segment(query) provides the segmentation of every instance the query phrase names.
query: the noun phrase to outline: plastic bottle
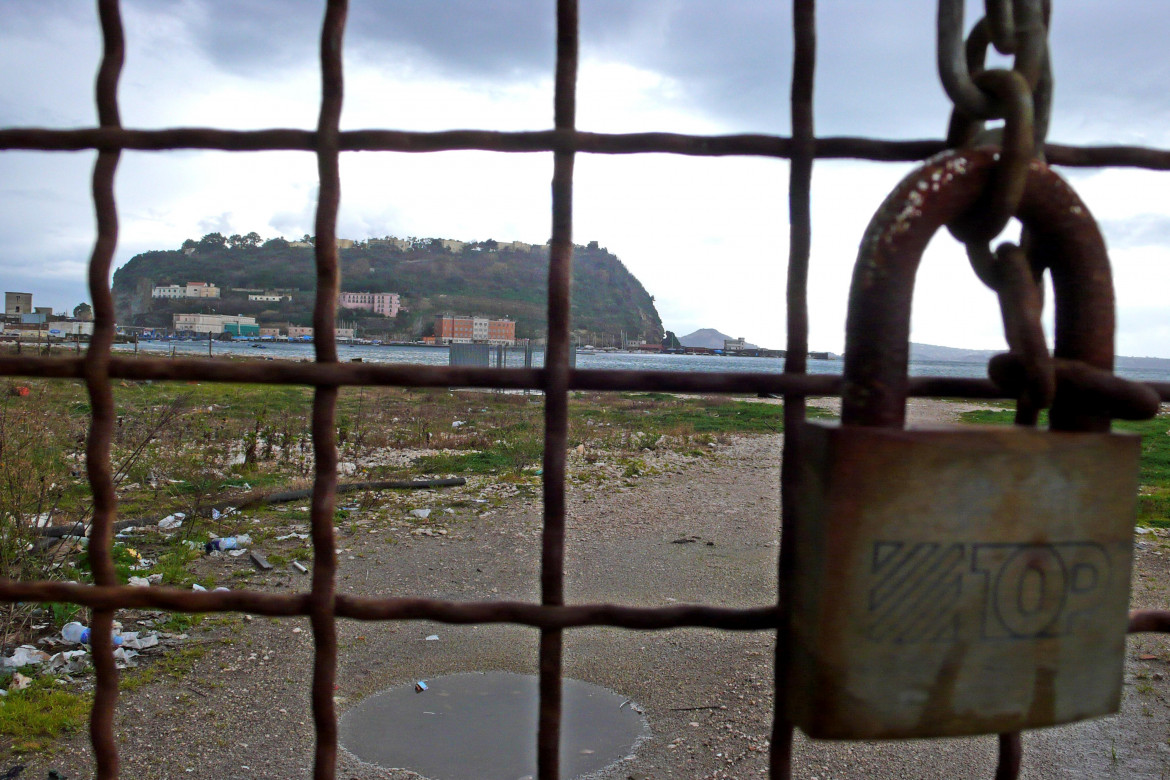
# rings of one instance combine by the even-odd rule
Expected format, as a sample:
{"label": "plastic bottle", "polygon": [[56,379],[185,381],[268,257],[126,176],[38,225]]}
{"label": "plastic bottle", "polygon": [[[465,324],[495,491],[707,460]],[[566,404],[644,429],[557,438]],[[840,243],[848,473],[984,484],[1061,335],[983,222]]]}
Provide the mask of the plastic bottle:
{"label": "plastic bottle", "polygon": [[61,634],[63,639],[68,642],[73,643],[88,643],[89,639],[89,629],[80,623],[76,622],[69,622],[62,627]]}
{"label": "plastic bottle", "polygon": [[[82,644],[90,644],[90,629],[81,623],[75,621],[65,624],[62,628],[61,634],[63,639],[68,642]],[[113,644],[119,647],[122,643],[122,637],[115,635],[113,637]]]}
{"label": "plastic bottle", "polygon": [[215,550],[229,550],[238,548],[237,538],[233,537],[223,537],[208,541],[205,546],[206,553]]}

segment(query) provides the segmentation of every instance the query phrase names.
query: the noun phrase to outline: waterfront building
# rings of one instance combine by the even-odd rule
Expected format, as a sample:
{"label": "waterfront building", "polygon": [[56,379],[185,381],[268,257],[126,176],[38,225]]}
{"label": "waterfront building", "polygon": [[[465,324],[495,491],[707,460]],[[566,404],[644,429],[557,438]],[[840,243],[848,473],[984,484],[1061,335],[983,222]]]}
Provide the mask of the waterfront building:
{"label": "waterfront building", "polygon": [[440,343],[484,343],[502,345],[513,345],[515,341],[515,322],[509,319],[490,319],[486,317],[443,314],[436,317],[435,326],[435,342]]}

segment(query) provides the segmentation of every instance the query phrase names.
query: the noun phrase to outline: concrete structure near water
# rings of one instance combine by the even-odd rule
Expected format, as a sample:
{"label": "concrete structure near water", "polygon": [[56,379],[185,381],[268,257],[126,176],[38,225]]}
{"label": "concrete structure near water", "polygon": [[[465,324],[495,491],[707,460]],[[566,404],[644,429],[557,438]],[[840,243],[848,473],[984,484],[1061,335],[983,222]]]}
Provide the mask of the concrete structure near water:
{"label": "concrete structure near water", "polygon": [[227,315],[184,313],[175,313],[173,317],[173,329],[178,333],[191,333],[217,335],[224,333],[228,333],[234,336],[260,336],[260,329],[255,318],[241,315]]}

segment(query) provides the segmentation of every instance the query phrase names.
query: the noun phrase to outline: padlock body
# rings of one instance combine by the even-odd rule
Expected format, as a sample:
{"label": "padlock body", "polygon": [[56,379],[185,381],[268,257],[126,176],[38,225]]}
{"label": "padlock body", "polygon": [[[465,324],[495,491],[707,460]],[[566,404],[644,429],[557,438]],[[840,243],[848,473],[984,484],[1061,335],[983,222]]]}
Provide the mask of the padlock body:
{"label": "padlock body", "polygon": [[1141,439],[1129,435],[1050,432],[998,426],[908,430],[809,423],[804,426],[794,537],[788,702],[793,721],[812,737],[857,739],[956,736],[1043,727],[1116,712],[1120,702]]}

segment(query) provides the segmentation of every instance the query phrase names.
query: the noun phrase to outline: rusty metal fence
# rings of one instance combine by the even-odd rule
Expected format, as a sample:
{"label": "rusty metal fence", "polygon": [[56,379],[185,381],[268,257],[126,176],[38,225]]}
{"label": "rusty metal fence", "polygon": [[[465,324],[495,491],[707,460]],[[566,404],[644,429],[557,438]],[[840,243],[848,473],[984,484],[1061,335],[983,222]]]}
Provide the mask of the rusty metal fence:
{"label": "rusty metal fence", "polygon": [[[855,137],[816,138],[812,118],[815,59],[815,1],[794,0],[795,51],[791,95],[792,137],[756,134],[704,136],[663,133],[603,134],[577,131],[575,121],[579,37],[577,0],[557,0],[555,127],[531,132],[456,131],[408,132],[380,129],[339,131],[343,87],[342,50],[347,0],[326,0],[320,43],[322,93],[317,130],[226,131],[213,128],[132,129],[121,126],[117,90],[126,46],[118,0],[97,0],[104,48],[95,86],[99,126],[79,129],[0,128],[0,150],[61,151],[97,150],[92,186],[98,229],[88,271],[96,325],[88,353],[80,359],[0,356],[0,375],[84,379],[93,407],[85,459],[95,505],[90,546],[94,586],[44,582],[0,581],[0,601],[71,602],[93,609],[92,641],[97,680],[90,727],[98,779],[117,778],[120,769],[113,724],[119,684],[113,656],[112,625],[116,609],[132,608],[310,617],[315,648],[311,697],[316,736],[314,778],[335,777],[337,722],[333,694],[337,660],[336,619],[383,621],[424,619],[450,623],[511,623],[540,629],[538,765],[541,780],[558,778],[563,631],[580,626],[608,626],[641,631],[683,627],[706,627],[736,631],[784,631],[784,586],[791,564],[785,523],[776,604],[767,608],[737,609],[692,605],[649,608],[564,603],[565,479],[568,393],[572,390],[774,393],[785,397],[784,422],[790,432],[805,418],[805,396],[841,394],[842,377],[806,375],[808,321],[806,292],[811,230],[810,185],[814,159],[847,158],[877,161],[918,161],[945,149],[943,140],[895,141]],[[790,159],[789,207],[791,224],[787,290],[787,360],[784,374],[577,370],[570,365],[570,293],[573,169],[577,154],[634,154],[650,152],[697,156],[743,155]],[[349,151],[426,153],[453,150],[553,153],[554,163],[548,290],[548,346],[544,368],[427,367],[338,362],[334,322],[339,280],[336,224],[340,190],[339,156]],[[546,394],[543,469],[543,525],[540,603],[361,597],[337,593],[333,516],[337,457],[335,411],[340,386],[533,388]],[[315,363],[123,358],[112,354],[116,320],[109,281],[119,227],[113,187],[121,154],[126,149],[156,151],[196,149],[247,152],[298,150],[316,154],[320,183],[315,229],[317,284],[314,318]],[[197,593],[162,587],[145,589],[117,585],[111,549],[116,510],[110,451],[115,418],[111,379],[298,384],[315,387],[312,426],[315,472],[311,511],[314,572],[309,592],[286,595],[245,591]],[[1115,146],[1078,147],[1045,144],[1047,161],[1064,166],[1117,166],[1170,171],[1170,150]],[[1006,393],[987,379],[921,378],[910,381],[910,395],[1001,399]],[[781,696],[776,694],[770,771],[774,778],[790,777],[793,730]],[[786,438],[782,478],[785,517],[790,513],[799,442],[791,435]],[[1020,761],[1019,735],[1001,734],[998,778],[1016,777]],[[1170,631],[1170,611],[1132,613],[1129,632]],[[783,641],[778,641],[776,680],[784,678]],[[1149,385],[1164,400],[1170,400],[1170,382]]]}

